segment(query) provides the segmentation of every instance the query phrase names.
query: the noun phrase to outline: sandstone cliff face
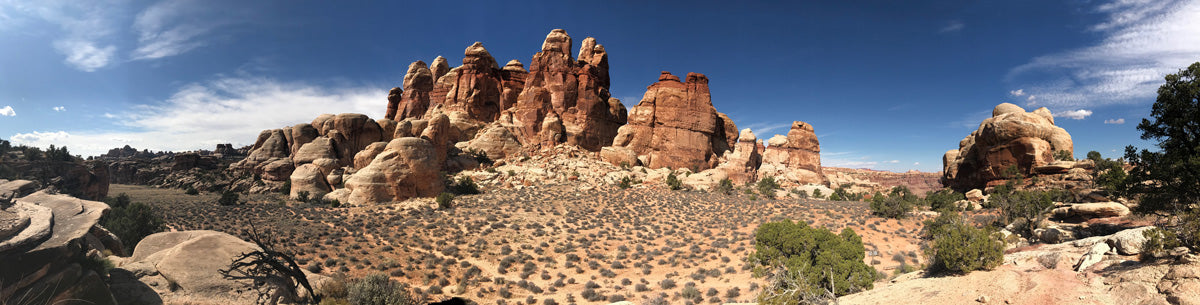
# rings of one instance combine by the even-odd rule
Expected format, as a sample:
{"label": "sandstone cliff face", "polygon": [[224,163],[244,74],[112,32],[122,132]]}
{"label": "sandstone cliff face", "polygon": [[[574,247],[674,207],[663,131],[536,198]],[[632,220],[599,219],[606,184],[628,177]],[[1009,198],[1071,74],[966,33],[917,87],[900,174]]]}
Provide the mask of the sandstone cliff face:
{"label": "sandstone cliff face", "polygon": [[689,73],[685,81],[681,82],[678,77],[664,71],[657,82],[649,87],[640,103],[631,109],[628,124],[620,128],[608,155],[626,154],[625,150],[632,151],[639,163],[650,168],[686,168],[699,171],[716,167],[720,158],[737,140],[729,137],[727,129],[737,130],[735,126],[726,126],[727,121],[720,116],[713,106],[709,92],[707,76],[697,73]]}
{"label": "sandstone cliff face", "polygon": [[794,121],[786,136],[777,135],[768,140],[768,145],[763,153],[763,163],[759,170],[759,177],[773,176],[778,180],[795,183],[799,185],[808,184],[819,184],[828,185],[828,180],[822,171],[820,155],[820,146],[812,126],[804,122]]}
{"label": "sandstone cliff face", "polygon": [[1027,112],[1019,106],[1007,103],[1002,103],[994,108],[992,117],[984,120],[978,129],[959,142],[959,150],[948,151],[943,158],[943,183],[952,188],[963,191],[975,188],[985,188],[989,183],[1006,179],[1003,174],[1005,169],[1015,165],[1023,175],[1030,175],[1035,173],[1034,169],[1052,163],[1054,152],[1063,151],[1073,154],[1073,143],[1069,134],[1063,129],[1054,125],[1054,120],[1050,111],[1043,107],[1031,112]]}

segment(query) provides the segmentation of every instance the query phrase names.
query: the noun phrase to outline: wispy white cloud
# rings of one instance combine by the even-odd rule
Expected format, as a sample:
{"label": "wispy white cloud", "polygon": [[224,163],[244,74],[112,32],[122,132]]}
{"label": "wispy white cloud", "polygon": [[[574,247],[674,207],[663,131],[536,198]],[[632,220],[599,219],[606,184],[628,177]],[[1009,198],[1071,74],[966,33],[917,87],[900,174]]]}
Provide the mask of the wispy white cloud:
{"label": "wispy white cloud", "polygon": [[29,133],[18,133],[12,136],[11,140],[16,143],[28,145],[34,145],[40,143],[47,143],[47,145],[35,145],[38,146],[46,146],[70,137],[69,133],[63,131],[47,132],[34,131]]}
{"label": "wispy white cloud", "polygon": [[762,122],[760,123],[755,123],[747,125],[740,128],[747,128],[751,129],[755,136],[761,139],[768,139],[775,134],[767,134],[773,131],[792,127],[791,126],[791,123],[778,123]]}
{"label": "wispy white cloud", "polygon": [[1196,26],[1195,20],[1200,20],[1200,0],[1109,0],[1097,6],[1095,12],[1106,15],[1106,20],[1089,28],[1104,37],[1095,45],[1037,57],[1025,64],[1012,69],[1007,76],[1008,81],[1027,85],[1025,92],[1038,95],[1037,103],[1055,108],[1073,108],[1115,104],[1147,103],[1152,101],[1164,75],[1175,72],[1200,58],[1200,26]]}
{"label": "wispy white cloud", "polygon": [[1059,112],[1053,114],[1054,117],[1061,117],[1078,120],[1081,120],[1089,116],[1093,113],[1091,110],[1081,109],[1077,109],[1079,110],[1075,110]]}
{"label": "wispy white cloud", "polygon": [[1019,89],[1011,91],[1010,90],[1010,95],[1014,96],[1015,97],[1020,97],[1025,95],[1024,89]]}
{"label": "wispy white cloud", "polygon": [[992,109],[991,109],[969,113],[962,116],[961,119],[949,122],[947,126],[951,128],[959,128],[974,129],[978,128],[982,121],[992,116]]}
{"label": "wispy white cloud", "polygon": [[85,155],[98,155],[112,148],[128,144],[141,149],[181,151],[199,149],[210,149],[220,143],[251,145],[261,130],[278,128],[309,122],[321,113],[363,113],[374,118],[381,118],[386,106],[386,89],[367,86],[331,87],[254,77],[226,77],[207,82],[186,85],[168,98],[158,103],[136,106],[124,112],[104,114],[124,128],[111,131],[83,130],[70,130],[22,133],[13,136],[13,141],[20,144],[44,146],[52,144],[69,146],[73,153]]}
{"label": "wispy white cloud", "polygon": [[15,116],[16,114],[14,110],[11,106],[6,106],[2,108],[0,108],[0,116]]}
{"label": "wispy white cloud", "polygon": [[0,3],[7,10],[0,10],[3,15],[0,19],[7,25],[33,25],[29,20],[40,20],[57,26],[62,32],[51,43],[54,49],[65,56],[64,63],[81,71],[90,72],[112,65],[117,48],[111,41],[116,28],[124,1],[120,0],[81,1],[61,0],[30,1],[26,2],[5,0]]}
{"label": "wispy white cloud", "polygon": [[951,20],[946,25],[939,29],[939,33],[946,33],[959,32],[964,29],[965,25],[962,21],[956,20]]}
{"label": "wispy white cloud", "polygon": [[63,106],[56,106],[52,108],[52,109],[57,112],[61,112],[66,111],[65,107]]}
{"label": "wispy white cloud", "polygon": [[1125,123],[1125,119],[1123,118],[1119,118],[1115,119],[1106,119],[1104,122],[1104,124],[1123,124]]}
{"label": "wispy white cloud", "polygon": [[220,27],[232,24],[237,20],[241,19],[230,14],[237,14],[237,10],[220,9],[208,1],[192,0],[165,0],[150,6],[139,13],[133,23],[133,29],[139,34],[138,46],[131,54],[132,60],[147,60],[179,55],[203,46],[208,43],[204,38]]}

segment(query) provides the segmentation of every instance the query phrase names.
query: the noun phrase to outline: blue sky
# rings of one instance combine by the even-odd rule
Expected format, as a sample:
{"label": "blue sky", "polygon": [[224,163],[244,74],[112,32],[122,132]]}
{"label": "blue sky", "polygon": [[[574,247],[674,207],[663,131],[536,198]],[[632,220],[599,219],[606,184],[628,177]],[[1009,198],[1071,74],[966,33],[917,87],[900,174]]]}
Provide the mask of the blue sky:
{"label": "blue sky", "polygon": [[1092,149],[1114,157],[1127,145],[1149,146],[1139,139],[1135,126],[1148,113],[1163,76],[1200,60],[1200,1],[1115,0],[1111,1],[842,1],[817,1],[741,4],[730,1],[694,2],[493,2],[227,1],[177,0],[155,1],[0,1],[0,137],[31,146],[66,145],[76,154],[91,155],[125,145],[156,150],[210,149],[218,143],[251,144],[260,130],[307,122],[321,113],[360,112],[379,118],[386,108],[386,90],[400,84],[409,62],[444,56],[457,66],[466,47],[478,40],[502,63],[514,58],[527,65],[550,29],[564,28],[577,43],[591,35],[607,48],[610,58],[613,95],[632,107],[663,70],[680,75],[695,71],[708,75],[715,107],[764,139],[784,133],[793,119],[812,123],[822,144],[823,165],[894,170],[939,171],[942,154],[974,129],[998,102],[1012,102],[1027,108],[1049,107],[1074,139],[1077,157]]}

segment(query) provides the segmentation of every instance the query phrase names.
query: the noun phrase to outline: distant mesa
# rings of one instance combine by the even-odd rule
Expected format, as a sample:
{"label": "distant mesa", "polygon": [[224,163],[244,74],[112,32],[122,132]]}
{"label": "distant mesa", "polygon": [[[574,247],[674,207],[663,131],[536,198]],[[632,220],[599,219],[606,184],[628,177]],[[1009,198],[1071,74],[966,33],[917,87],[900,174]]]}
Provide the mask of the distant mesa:
{"label": "distant mesa", "polygon": [[[1044,107],[1028,112],[1016,105],[1008,103],[1001,103],[994,108],[992,116],[981,122],[978,129],[959,142],[959,149],[947,151],[943,158],[943,183],[947,186],[963,192],[972,189],[980,189],[998,184],[1010,177],[1005,177],[1005,170],[1013,166],[1024,176],[1035,174],[1038,168],[1048,166],[1055,162],[1054,153],[1059,152],[1073,155],[1073,143],[1070,135],[1062,128],[1055,125],[1054,118],[1050,111]],[[1069,164],[1063,170],[1070,169]]]}

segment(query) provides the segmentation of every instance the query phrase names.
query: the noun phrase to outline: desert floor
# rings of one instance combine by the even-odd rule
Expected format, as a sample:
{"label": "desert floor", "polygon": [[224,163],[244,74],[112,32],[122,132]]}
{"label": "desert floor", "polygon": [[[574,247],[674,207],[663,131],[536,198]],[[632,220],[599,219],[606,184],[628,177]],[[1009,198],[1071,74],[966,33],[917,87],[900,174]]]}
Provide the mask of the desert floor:
{"label": "desert floor", "polygon": [[287,202],[282,194],[243,195],[244,206],[217,206],[218,194],[185,195],[182,190],[113,184],[109,196],[126,193],[135,201],[158,207],[170,230],[215,230],[245,237],[242,231],[253,225],[261,233],[274,239],[277,250],[291,251],[305,268],[329,275],[353,278],[376,272],[387,274],[437,300],[458,295],[485,304],[530,302],[544,304],[591,304],[627,300],[639,303],[646,299],[660,297],[672,304],[742,302],[753,301],[766,280],[754,277],[746,258],[754,251],[753,232],[762,223],[783,218],[802,221],[837,232],[847,226],[862,236],[867,252],[866,262],[890,277],[901,264],[920,263],[919,231],[924,216],[898,220],[872,217],[865,202],[835,202],[803,199],[753,200],[740,189],[733,195],[639,187],[624,189],[607,186],[591,189],[568,184],[487,190],[483,194],[459,196],[453,209],[437,210],[428,198],[384,206],[328,208]]}

